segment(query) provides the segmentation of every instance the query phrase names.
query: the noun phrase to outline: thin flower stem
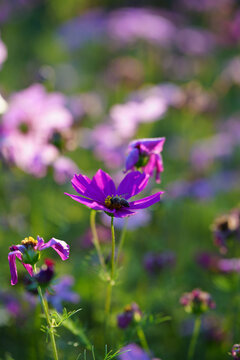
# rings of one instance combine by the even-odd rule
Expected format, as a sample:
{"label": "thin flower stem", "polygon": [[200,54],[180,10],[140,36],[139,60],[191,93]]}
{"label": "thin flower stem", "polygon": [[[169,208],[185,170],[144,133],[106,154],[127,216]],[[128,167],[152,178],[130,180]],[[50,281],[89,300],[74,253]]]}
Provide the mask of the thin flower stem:
{"label": "thin flower stem", "polygon": [[112,241],[112,247],[111,264],[111,278],[112,282],[114,280],[115,266],[115,234],[113,221],[114,217],[112,215],[111,220],[111,225]]}
{"label": "thin flower stem", "polygon": [[110,279],[107,290],[106,301],[105,308],[106,318],[106,322],[109,315],[111,306],[112,288],[112,287],[114,284],[115,265],[115,234],[114,230],[113,217],[111,217],[111,224],[112,242],[111,263],[111,274]]}
{"label": "thin flower stem", "polygon": [[100,263],[103,269],[106,270],[106,268],[103,256],[101,250],[98,236],[96,228],[96,220],[95,222],[96,216],[96,212],[95,210],[91,210],[90,215],[90,224],[92,232],[93,238],[93,243],[96,249]]}
{"label": "thin flower stem", "polygon": [[137,333],[141,344],[143,349],[147,351],[148,352],[150,352],[150,349],[148,345],[146,337],[142,328],[139,324],[137,328]]}
{"label": "thin flower stem", "polygon": [[200,329],[201,325],[201,317],[199,316],[197,316],[195,320],[193,332],[189,348],[188,355],[188,360],[192,360],[194,355],[195,348],[199,334]]}
{"label": "thin flower stem", "polygon": [[[58,355],[57,350],[54,333],[54,329],[53,329],[48,310],[48,306],[47,301],[44,297],[40,286],[37,287],[37,288],[39,296],[42,306],[44,312],[49,328],[50,337],[51,341],[54,360],[58,360]],[[36,266],[35,264],[34,270],[36,271]]]}
{"label": "thin flower stem", "polygon": [[127,230],[128,218],[126,218],[123,229],[122,230],[121,236],[120,239],[117,253],[116,266],[118,266],[120,258],[120,257],[124,243],[126,235]]}

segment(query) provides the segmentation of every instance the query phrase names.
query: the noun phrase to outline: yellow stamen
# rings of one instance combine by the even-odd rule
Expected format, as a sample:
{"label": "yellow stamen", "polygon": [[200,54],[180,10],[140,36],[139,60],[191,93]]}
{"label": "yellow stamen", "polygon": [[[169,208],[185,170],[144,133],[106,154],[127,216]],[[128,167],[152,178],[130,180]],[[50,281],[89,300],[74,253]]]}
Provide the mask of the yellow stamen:
{"label": "yellow stamen", "polygon": [[30,246],[34,247],[35,246],[38,244],[38,241],[33,238],[34,237],[28,236],[30,237],[26,237],[23,241],[22,239],[21,244],[27,247]]}

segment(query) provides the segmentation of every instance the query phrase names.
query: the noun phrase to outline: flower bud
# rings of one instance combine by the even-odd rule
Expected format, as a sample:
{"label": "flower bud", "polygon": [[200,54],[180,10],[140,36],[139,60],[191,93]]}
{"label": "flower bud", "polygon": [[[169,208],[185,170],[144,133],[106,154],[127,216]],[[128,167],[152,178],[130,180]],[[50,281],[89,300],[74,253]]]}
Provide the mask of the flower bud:
{"label": "flower bud", "polygon": [[194,289],[192,292],[186,293],[180,298],[180,302],[184,307],[186,312],[195,314],[196,315],[200,315],[205,312],[209,310],[215,308],[215,303],[212,299],[210,294],[199,289]]}
{"label": "flower bud", "polygon": [[142,317],[142,313],[139,307],[136,303],[132,303],[131,305],[127,305],[124,309],[124,312],[118,315],[117,319],[118,327],[124,329],[128,327],[132,322],[138,322],[140,321]]}

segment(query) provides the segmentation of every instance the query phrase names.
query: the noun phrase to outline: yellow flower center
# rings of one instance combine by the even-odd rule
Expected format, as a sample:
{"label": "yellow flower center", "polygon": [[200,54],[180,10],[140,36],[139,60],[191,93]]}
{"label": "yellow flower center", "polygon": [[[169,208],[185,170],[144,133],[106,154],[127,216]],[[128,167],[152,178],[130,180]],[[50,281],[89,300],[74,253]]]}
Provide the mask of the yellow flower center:
{"label": "yellow flower center", "polygon": [[32,237],[30,236],[28,237],[26,237],[23,241],[22,239],[21,244],[27,247],[31,247],[29,246],[33,247],[37,245],[38,243],[39,242]]}

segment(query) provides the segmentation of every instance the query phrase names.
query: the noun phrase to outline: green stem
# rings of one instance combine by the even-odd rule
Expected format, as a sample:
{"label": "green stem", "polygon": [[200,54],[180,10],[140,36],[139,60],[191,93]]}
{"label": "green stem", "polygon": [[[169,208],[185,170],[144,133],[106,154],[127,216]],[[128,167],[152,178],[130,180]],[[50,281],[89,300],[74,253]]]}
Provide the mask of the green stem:
{"label": "green stem", "polygon": [[137,328],[137,332],[142,348],[148,352],[150,352],[150,351],[147,341],[146,337],[143,330],[141,326],[139,325]]}
{"label": "green stem", "polygon": [[124,226],[122,230],[121,236],[120,239],[117,253],[116,266],[118,266],[120,258],[120,257],[124,243],[126,235],[127,230],[128,218],[126,218]]}
{"label": "green stem", "polygon": [[[49,327],[50,338],[51,340],[52,348],[54,359],[54,360],[58,360],[58,355],[57,350],[54,333],[54,329],[53,329],[49,314],[48,310],[48,306],[47,301],[44,297],[40,286],[37,287],[37,288],[39,296],[42,306],[46,319],[47,323]],[[34,269],[36,272],[36,266],[35,264]]]}
{"label": "green stem", "polygon": [[199,316],[197,316],[195,320],[193,332],[189,348],[188,355],[188,360],[192,360],[194,354],[195,348],[199,334],[200,329],[201,325],[201,317]]}
{"label": "green stem", "polygon": [[109,315],[111,306],[112,288],[114,284],[115,263],[115,234],[114,230],[113,217],[111,217],[111,224],[112,242],[111,263],[111,274],[110,279],[107,290],[106,301],[105,308],[106,318],[106,322]]}
{"label": "green stem", "polygon": [[96,220],[95,222],[96,216],[96,212],[95,210],[91,210],[90,215],[90,224],[92,232],[93,238],[93,243],[96,249],[100,263],[103,269],[106,270],[106,268],[103,256],[101,250],[98,236],[96,228]]}

